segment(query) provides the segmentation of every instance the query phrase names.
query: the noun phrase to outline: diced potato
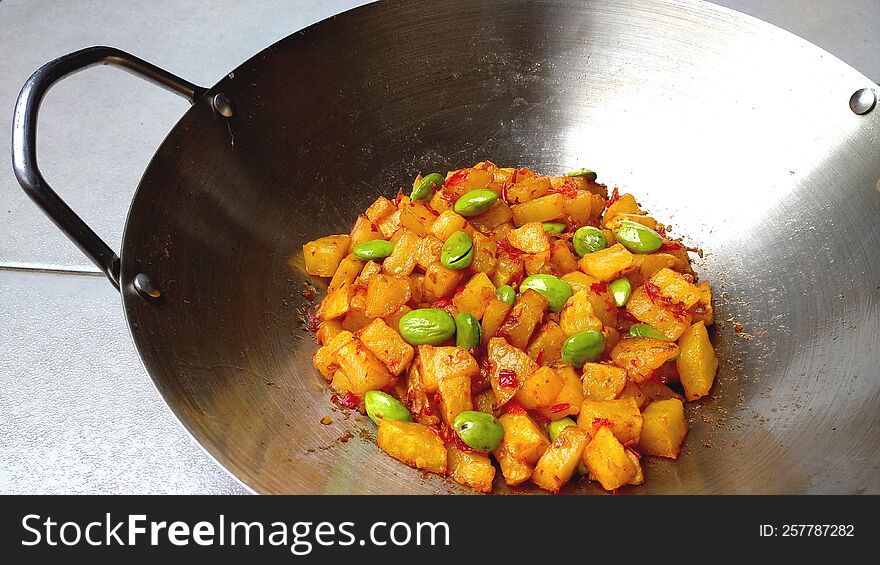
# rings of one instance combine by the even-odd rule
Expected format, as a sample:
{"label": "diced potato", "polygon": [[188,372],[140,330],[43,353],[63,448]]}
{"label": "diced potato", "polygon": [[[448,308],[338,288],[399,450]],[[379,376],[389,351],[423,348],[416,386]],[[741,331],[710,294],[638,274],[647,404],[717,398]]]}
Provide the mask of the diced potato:
{"label": "diced potato", "polygon": [[331,294],[343,286],[354,284],[364,265],[365,264],[351,254],[342,259],[327,289],[327,294]]}
{"label": "diced potato", "polygon": [[537,463],[531,480],[542,489],[555,493],[559,491],[562,486],[569,482],[582,459],[584,451],[590,439],[585,431],[575,426],[568,426],[561,431],[555,440],[544,453]]}
{"label": "diced potato", "polygon": [[673,302],[680,303],[684,308],[688,309],[695,305],[699,300],[701,295],[696,286],[686,279],[683,275],[668,268],[663,268],[654,273],[650,278],[650,282],[658,288],[661,296]]}
{"label": "diced potato", "polygon": [[640,286],[654,274],[661,269],[668,268],[680,272],[687,272],[690,270],[687,262],[669,253],[661,252],[647,254],[635,254],[633,270],[627,274],[627,275],[634,287]]}
{"label": "diced potato", "polygon": [[560,277],[560,278],[571,286],[574,293],[576,293],[582,290],[589,289],[592,285],[603,282],[596,278],[579,271],[572,271]]}
{"label": "diced potato", "polygon": [[602,281],[608,282],[618,278],[633,266],[634,262],[633,255],[623,245],[619,243],[593,253],[589,253],[582,257],[579,263],[580,269],[587,274],[596,278]]}
{"label": "diced potato", "polygon": [[561,218],[565,215],[565,197],[561,194],[555,193],[520,204],[515,205],[511,207],[514,226],[522,226],[531,222],[543,222]]}
{"label": "diced potato", "polygon": [[466,168],[453,171],[448,173],[443,188],[453,191],[458,197],[469,191],[483,189],[493,180],[493,174],[486,170],[474,168]]}
{"label": "diced potato", "polygon": [[500,327],[511,308],[511,306],[494,296],[487,304],[482,318],[481,331],[482,346],[486,347],[490,339],[495,336],[499,327]]}
{"label": "diced potato", "polygon": [[539,357],[541,365],[547,365],[560,360],[562,347],[567,337],[565,333],[558,324],[552,321],[547,321],[535,334],[526,351],[529,356],[538,362]]}
{"label": "diced potato", "polygon": [[604,356],[610,357],[611,353],[620,341],[621,337],[620,332],[616,328],[609,326],[605,326],[602,331],[605,341],[605,349],[603,353]]}
{"label": "diced potato", "polygon": [[551,248],[549,262],[552,272],[558,276],[571,272],[578,272],[578,262],[577,258],[570,248],[567,242],[560,240],[556,240],[551,244]]}
{"label": "diced potato", "polygon": [[411,290],[409,280],[405,278],[399,278],[383,274],[377,274],[371,278],[368,284],[365,311],[366,316],[373,318],[388,316],[406,304],[410,300]]}
{"label": "diced potato", "polygon": [[466,350],[453,346],[436,347],[428,345],[419,345],[417,349],[417,357],[423,385],[425,392],[429,394],[439,391],[440,379],[446,377],[451,383],[457,378],[474,378],[479,376],[479,367],[475,360]]}
{"label": "diced potato", "polygon": [[489,340],[487,349],[490,366],[490,380],[496,399],[496,407],[501,407],[511,400],[528,377],[538,369],[537,364],[521,350],[510,345],[502,338],[494,337]]}
{"label": "diced potato", "polygon": [[350,235],[350,242],[348,252],[352,252],[355,247],[361,243],[383,238],[381,231],[373,224],[370,221],[366,216],[360,215],[356,220]]}
{"label": "diced potato", "polygon": [[509,413],[504,414],[498,419],[504,429],[504,445],[509,454],[515,458],[530,465],[534,465],[544,453],[549,445],[549,440],[545,434],[526,413]]}
{"label": "diced potato", "polygon": [[584,190],[578,190],[572,197],[566,198],[564,205],[566,215],[570,217],[578,225],[585,225],[590,224],[593,217],[594,203],[595,196],[589,192]]}
{"label": "diced potato", "polygon": [[554,421],[569,416],[576,415],[580,412],[583,400],[582,384],[578,375],[573,367],[566,365],[562,365],[556,368],[557,372],[563,380],[563,386],[559,393],[549,407],[540,407],[536,410],[546,418]]}
{"label": "diced potato", "polygon": [[426,272],[423,285],[425,297],[429,302],[438,299],[451,297],[461,282],[464,276],[464,271],[460,270],[447,269],[438,262],[430,265]]}
{"label": "diced potato", "polygon": [[400,222],[401,226],[407,229],[419,237],[425,236],[432,233],[432,227],[435,221],[434,211],[430,211],[427,205],[420,201],[415,201],[405,205],[403,204],[399,207],[401,211]]}
{"label": "diced potato", "polygon": [[[627,380],[626,384],[617,398],[620,399],[625,399],[630,398],[635,401],[641,411],[650,402],[643,392],[639,385],[637,385],[631,381]],[[645,381],[642,384],[654,382],[656,381]]]}
{"label": "diced potato", "polygon": [[358,339],[353,339],[338,349],[335,355],[336,362],[347,375],[350,386],[344,390],[335,389],[338,393],[351,392],[360,396],[370,390],[378,390],[383,389],[394,384],[395,378],[384,364]]}
{"label": "diced potato", "polygon": [[403,277],[407,276],[412,273],[418,259],[421,243],[419,237],[407,230],[400,235],[399,239],[395,242],[392,254],[383,261],[382,265],[384,272],[394,276]]}
{"label": "diced potato", "polygon": [[541,320],[548,307],[548,301],[534,290],[528,289],[518,297],[517,301],[496,333],[497,336],[506,338],[515,347],[522,350],[526,349],[528,343],[536,326]]}
{"label": "diced potato", "polygon": [[627,338],[620,341],[610,354],[614,364],[626,370],[629,378],[636,384],[652,378],[654,373],[658,369],[666,362],[675,357],[679,350],[676,344],[668,341],[651,338]]}
{"label": "diced potato", "polygon": [[623,369],[612,365],[596,363],[585,363],[583,367],[582,384],[585,398],[591,400],[611,400],[617,397],[623,390],[627,381],[627,372]]}
{"label": "diced potato", "polygon": [[[441,415],[446,424],[451,427],[455,418],[459,413],[473,409],[471,393],[471,379],[479,374],[479,369],[475,360],[471,357],[468,361],[455,361],[454,370],[440,370],[437,378],[440,396],[440,407]],[[462,349],[456,348],[463,352],[470,357],[468,353]],[[442,355],[434,358],[442,359]]]}
{"label": "diced potato", "polygon": [[673,399],[655,401],[648,405],[643,412],[644,423],[638,447],[642,453],[676,459],[688,430],[682,401]]}
{"label": "diced potato", "polygon": [[449,474],[453,480],[469,487],[478,492],[491,493],[495,473],[495,468],[487,455],[482,453],[470,451],[464,451],[451,444],[447,451],[447,463]]}
{"label": "diced potato", "polygon": [[599,401],[595,400],[585,400],[582,405],[578,421],[580,427],[590,433],[598,426],[606,425],[620,442],[624,446],[638,443],[643,425],[643,419],[635,400],[629,399]]}
{"label": "diced potato", "polygon": [[442,439],[432,432],[428,426],[415,422],[405,422],[382,419],[378,428],[377,443],[380,448],[391,456],[412,467],[440,474],[445,474],[447,467],[447,450]]}
{"label": "diced potato", "polygon": [[453,233],[457,231],[463,230],[467,223],[465,218],[451,210],[444,210],[435,220],[431,229],[432,234],[443,243]]}
{"label": "diced potato", "polygon": [[391,214],[373,223],[378,227],[384,238],[388,239],[392,237],[396,231],[402,227],[400,223],[401,212],[399,209]]}
{"label": "diced potato", "polygon": [[490,276],[494,273],[497,262],[496,256],[497,254],[497,244],[494,238],[485,236],[478,232],[473,232],[472,237],[474,248],[474,256],[470,268],[473,272],[484,273]]}
{"label": "diced potato", "polygon": [[355,293],[354,287],[349,285],[343,287],[324,297],[317,310],[317,316],[322,320],[331,320],[345,315],[349,310],[351,301]]}
{"label": "diced potato", "polygon": [[525,408],[531,410],[540,407],[547,407],[552,406],[563,387],[563,378],[554,369],[545,366],[539,368],[524,380],[523,386],[518,390],[515,396],[516,401]]}
{"label": "diced potato", "polygon": [[602,331],[602,323],[593,311],[592,303],[589,290],[582,290],[571,296],[566,303],[560,315],[560,326],[567,337],[580,332],[591,330],[596,331]]}
{"label": "diced potato", "polygon": [[[440,419],[429,398],[419,369],[420,363],[412,363],[409,368],[406,379],[406,386],[405,399],[415,420],[426,425],[434,425],[439,423]],[[434,383],[435,389],[431,394],[436,391],[437,383]]]}
{"label": "diced potato", "polygon": [[505,285],[513,285],[520,279],[523,271],[523,261],[521,257],[512,255],[505,253],[499,253],[498,255],[494,273],[492,279],[493,284],[497,287]]}
{"label": "diced potato", "polygon": [[456,293],[452,300],[453,303],[460,312],[468,312],[479,320],[482,319],[488,305],[496,295],[496,288],[485,273],[477,273],[467,282],[460,292]]}
{"label": "diced potato", "polygon": [[490,388],[474,395],[474,409],[478,411],[494,415],[495,409],[495,399],[494,392]]}
{"label": "diced potato", "polygon": [[712,297],[710,285],[707,281],[702,281],[696,284],[696,288],[700,294],[700,299],[692,311],[692,318],[694,322],[702,321],[706,326],[710,326],[714,324],[714,309],[712,303]]}
{"label": "diced potato", "polygon": [[675,305],[667,306],[659,302],[653,301],[645,290],[645,285],[634,290],[625,307],[627,311],[637,319],[651,326],[671,341],[677,340],[690,325],[690,314]]}
{"label": "diced potato", "polygon": [[371,323],[373,319],[366,316],[363,308],[351,308],[343,319],[342,326],[344,330],[354,332],[359,330],[365,327]]}
{"label": "diced potato", "polygon": [[303,251],[306,271],[310,276],[332,277],[336,271],[343,258],[347,255],[351,239],[349,235],[332,235],[315,240],[303,245]]}
{"label": "diced potato", "polygon": [[375,202],[368,207],[365,213],[367,217],[371,222],[376,223],[389,216],[397,210],[397,206],[387,198],[383,196],[379,196]]}
{"label": "diced potato", "polygon": [[636,476],[636,469],[624,448],[607,426],[602,426],[597,431],[584,451],[583,460],[592,477],[599,481],[602,487],[609,491],[614,490],[632,481]]}
{"label": "diced potato", "polygon": [[550,181],[547,177],[531,177],[523,180],[512,185],[507,191],[507,201],[513,204],[517,204],[530,201],[548,194],[551,188]]}
{"label": "diced potato", "polygon": [[539,253],[523,254],[523,265],[526,276],[542,273],[543,274],[549,274],[551,270],[550,261],[550,250]]}
{"label": "diced potato", "polygon": [[625,449],[627,455],[635,468],[635,473],[632,479],[626,484],[636,486],[644,484],[644,474],[640,463],[640,459],[638,454],[630,448]]}
{"label": "diced potato", "polygon": [[549,252],[550,248],[550,242],[541,222],[529,222],[516,229],[513,230],[507,234],[507,241],[514,247],[526,253],[538,253]]}
{"label": "diced potato", "polygon": [[341,331],[325,345],[319,348],[313,356],[313,364],[326,379],[330,380],[338,365],[335,357],[338,350],[349,342],[355,339],[352,333],[347,331]]}
{"label": "diced potato", "polygon": [[414,356],[414,348],[401,338],[398,332],[387,325],[381,318],[377,318],[368,326],[361,330],[358,337],[373,354],[382,361],[394,376],[399,376],[411,362]]}
{"label": "diced potato", "polygon": [[320,321],[318,332],[316,332],[316,336],[319,343],[326,346],[331,340],[343,330],[341,322],[337,319]]}
{"label": "diced potato", "polygon": [[443,242],[433,236],[427,236],[420,239],[417,254],[416,262],[418,266],[425,270],[432,264],[439,262],[442,252]]}
{"label": "diced potato", "polygon": [[527,480],[532,476],[534,469],[533,467],[519,460],[512,456],[502,440],[501,446],[493,452],[497,460],[506,484],[510,486],[516,486],[521,484]]}
{"label": "diced potato", "polygon": [[505,201],[499,199],[487,211],[480,215],[469,218],[469,222],[474,228],[483,233],[490,232],[505,223],[511,221],[512,217],[511,209]]}
{"label": "diced potato", "polygon": [[[369,261],[364,264],[356,282],[357,286],[365,288],[368,286],[370,280],[373,276],[382,272],[382,264],[377,261]],[[353,308],[365,308],[366,302],[366,293],[363,296],[363,303],[354,303]]]}
{"label": "diced potato", "polygon": [[601,225],[604,228],[608,228],[611,224],[617,214],[638,214],[641,212],[633,195],[626,193],[622,195],[606,209]]}
{"label": "diced potato", "polygon": [[685,390],[685,395],[688,400],[696,400],[708,394],[713,384],[718,365],[718,361],[703,321],[699,321],[683,333],[679,339],[680,355],[676,362],[681,383]]}
{"label": "diced potato", "polygon": [[[658,400],[667,400],[673,398],[684,401],[684,397],[679,394],[667,386],[654,379],[643,382],[637,385],[645,400],[645,405]],[[643,404],[640,409],[644,408]]]}

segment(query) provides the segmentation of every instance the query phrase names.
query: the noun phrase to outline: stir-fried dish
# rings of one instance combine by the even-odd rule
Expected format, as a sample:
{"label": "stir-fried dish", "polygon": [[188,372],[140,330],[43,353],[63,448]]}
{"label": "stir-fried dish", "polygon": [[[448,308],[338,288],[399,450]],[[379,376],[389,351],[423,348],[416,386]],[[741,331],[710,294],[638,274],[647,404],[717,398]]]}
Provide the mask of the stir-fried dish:
{"label": "stir-fried dish", "polygon": [[317,311],[317,348],[313,364],[329,383],[336,404],[363,411],[378,425],[377,442],[380,449],[407,465],[448,477],[479,492],[491,492],[497,467],[508,486],[529,482],[555,493],[574,478],[598,482],[606,491],[643,483],[642,456],[677,458],[688,430],[683,404],[709,394],[718,363],[706,329],[714,323],[709,282],[696,280],[685,244],[668,236],[666,227],[642,210],[632,194],[610,193],[587,168],[561,176],[542,176],[528,169],[501,168],[487,161],[466,169],[415,177],[411,194],[378,198],[355,222],[350,234],[326,236],[302,246],[308,274],[331,279]]}

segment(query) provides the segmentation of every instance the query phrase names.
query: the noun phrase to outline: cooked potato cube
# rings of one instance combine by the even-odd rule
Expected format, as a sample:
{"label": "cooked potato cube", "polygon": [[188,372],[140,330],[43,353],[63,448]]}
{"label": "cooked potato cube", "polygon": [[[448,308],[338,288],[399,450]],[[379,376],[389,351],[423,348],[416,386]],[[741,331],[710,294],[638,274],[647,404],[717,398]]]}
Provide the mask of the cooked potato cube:
{"label": "cooked potato cube", "polygon": [[388,326],[396,331],[399,326],[400,319],[407,313],[413,310],[408,305],[404,305],[394,312],[382,318],[386,324]]}
{"label": "cooked potato cube", "polygon": [[596,331],[602,331],[602,323],[593,311],[592,303],[589,290],[582,290],[571,296],[566,303],[560,315],[560,326],[567,337],[580,332],[591,330]]}
{"label": "cooked potato cube", "polygon": [[511,306],[494,296],[487,304],[482,318],[481,331],[482,346],[486,347],[490,339],[495,336],[499,327],[500,327],[511,308]]}
{"label": "cooked potato cube", "polygon": [[376,223],[389,216],[397,210],[397,206],[387,198],[383,196],[379,196],[375,202],[368,207],[365,213],[367,217],[371,222]]}
{"label": "cooked potato cube", "polygon": [[570,272],[578,272],[578,262],[577,258],[569,246],[567,242],[560,240],[556,240],[551,245],[549,263],[551,271],[558,277]]}
{"label": "cooked potato cube", "polygon": [[419,237],[407,230],[404,230],[395,243],[392,254],[383,261],[382,265],[383,271],[388,274],[400,277],[404,277],[411,274],[417,262],[420,250],[421,243]]}
{"label": "cooked potato cube", "polygon": [[378,390],[383,389],[394,384],[395,379],[383,362],[378,359],[360,340],[355,339],[348,342],[337,350],[335,356],[336,362],[348,377],[349,387],[345,390],[334,389],[339,393],[350,392],[360,396],[370,390]]}
{"label": "cooked potato cube", "polygon": [[463,230],[467,224],[465,218],[451,210],[445,210],[435,219],[431,229],[432,234],[441,242],[445,242],[452,233]]}
{"label": "cooked potato cube", "polygon": [[689,272],[689,267],[687,263],[674,255],[664,252],[657,252],[649,254],[634,254],[634,269],[627,275],[634,287],[640,286],[660,269],[668,268],[680,272]]}
{"label": "cooked potato cube", "polygon": [[516,401],[525,408],[531,410],[541,407],[548,407],[552,405],[562,389],[564,383],[562,377],[554,369],[545,366],[540,367],[527,378],[525,380],[522,387],[518,390],[515,396]]}
{"label": "cooked potato cube", "polygon": [[454,171],[448,173],[444,184],[444,188],[455,192],[458,197],[469,191],[483,189],[493,180],[493,174],[486,170],[473,167],[461,169]]}
{"label": "cooked potato cube", "polygon": [[703,321],[705,326],[710,326],[714,324],[714,309],[712,303],[712,297],[710,285],[707,281],[701,281],[695,286],[700,294],[700,299],[692,311],[692,318],[694,322]]}
{"label": "cooked potato cube", "polygon": [[574,195],[566,199],[564,205],[566,215],[570,217],[578,225],[589,225],[594,217],[593,211],[596,209],[594,205],[594,200],[596,196],[585,190],[577,190]]}
{"label": "cooked potato cube", "polygon": [[682,401],[673,399],[655,401],[648,405],[643,412],[644,423],[638,447],[642,453],[676,459],[688,430]]}
{"label": "cooked potato cube", "polygon": [[550,242],[541,222],[529,222],[516,229],[510,231],[507,235],[508,242],[514,247],[526,253],[540,253],[549,252],[550,248]]}
{"label": "cooked potato cube", "polygon": [[474,257],[470,267],[471,270],[477,273],[484,273],[490,276],[494,273],[497,262],[496,256],[497,254],[497,244],[494,238],[485,236],[478,232],[473,232],[472,237],[474,248]]}
{"label": "cooked potato cube", "polygon": [[494,415],[495,411],[495,398],[494,393],[490,388],[474,395],[474,409],[478,411]]}
{"label": "cooked potato cube", "polygon": [[603,282],[598,279],[579,271],[573,271],[563,275],[560,278],[571,286],[574,293],[590,288],[595,284]]}
{"label": "cooked potato cube", "polygon": [[550,180],[546,177],[530,177],[514,184],[507,190],[507,201],[513,204],[517,204],[529,201],[544,196],[549,193],[551,187]]}
{"label": "cooked potato cube", "polygon": [[405,422],[382,419],[378,428],[377,443],[380,448],[391,456],[412,467],[440,474],[445,474],[447,467],[447,450],[442,439],[435,434],[425,425],[415,422]]}
{"label": "cooked potato cube", "polygon": [[[413,362],[407,371],[404,397],[414,419],[420,423],[427,425],[434,425],[440,423],[440,419],[429,398],[420,371],[420,363]],[[438,383],[434,383],[436,387]]]}
{"label": "cooked potato cube", "polygon": [[341,287],[354,284],[364,265],[365,264],[352,255],[349,255],[342,259],[327,289],[327,294],[331,294]]}
{"label": "cooked potato cube", "polygon": [[[479,369],[477,363],[465,350],[456,347],[460,353],[454,355],[453,365],[441,368],[437,378],[440,397],[440,409],[443,420],[451,427],[455,418],[459,413],[473,409],[471,393],[471,379],[479,375]],[[444,359],[444,355],[438,355],[435,359]],[[462,359],[466,354],[470,359]]]}
{"label": "cooked potato cube", "polygon": [[537,364],[522,351],[508,344],[503,338],[493,337],[488,342],[487,350],[490,367],[490,381],[496,397],[496,407],[501,407],[511,400],[528,377],[538,369]]}
{"label": "cooked potato cube", "polygon": [[405,204],[401,204],[399,207],[401,211],[400,222],[401,226],[407,229],[419,237],[425,236],[432,233],[432,227],[435,221],[435,217],[433,211],[429,211],[427,205],[420,201],[416,201]]}
{"label": "cooked potato cube", "polygon": [[535,274],[549,274],[551,270],[550,261],[550,251],[544,251],[546,252],[526,254],[523,255],[523,265],[526,277]]}
{"label": "cooked potato cube", "polygon": [[576,371],[571,366],[565,365],[561,365],[555,369],[562,379],[563,383],[562,388],[549,407],[540,407],[536,410],[546,418],[555,421],[571,415],[577,415],[580,411],[583,400],[582,384]]}
{"label": "cooked potato cube", "polygon": [[529,356],[541,365],[548,365],[560,360],[562,347],[567,337],[565,333],[558,324],[552,321],[547,321],[537,332],[534,336],[526,351]]}
{"label": "cooked potato cube", "polygon": [[356,220],[350,235],[350,242],[348,252],[351,253],[355,247],[361,243],[378,239],[384,239],[380,229],[372,223],[366,216],[360,215]]}
{"label": "cooked potato cube", "polygon": [[623,369],[612,365],[596,363],[585,363],[583,367],[582,384],[585,398],[591,400],[611,400],[617,397],[623,390],[627,381],[627,372]]}
{"label": "cooked potato cube", "polygon": [[411,290],[409,280],[405,278],[399,278],[383,274],[377,274],[372,277],[368,283],[365,308],[365,315],[372,318],[388,316],[406,304],[410,300]]}
{"label": "cooked potato cube", "polygon": [[549,440],[545,434],[526,413],[519,413],[507,412],[498,419],[504,429],[504,445],[508,453],[515,458],[530,465],[534,465],[544,453],[549,445]]}
{"label": "cooked potato cube", "polygon": [[569,426],[564,428],[538,461],[531,480],[542,489],[555,493],[559,491],[562,486],[569,482],[582,459],[585,448],[590,440],[586,432],[575,426]]}
{"label": "cooked potato cube", "polygon": [[511,220],[512,216],[511,208],[503,200],[499,199],[493,204],[491,208],[482,214],[469,218],[469,223],[476,229],[482,233],[490,232],[499,226]]}
{"label": "cooked potato cube", "polygon": [[355,339],[352,333],[347,331],[340,331],[337,335],[324,346],[319,348],[313,356],[313,364],[326,379],[330,380],[338,365],[336,361],[336,352],[349,342]]}
{"label": "cooked potato cube", "polygon": [[460,292],[456,293],[452,300],[453,303],[459,312],[468,312],[479,320],[482,319],[488,305],[495,296],[496,288],[485,273],[477,273],[467,282]]}
{"label": "cooked potato cube", "polygon": [[524,350],[528,343],[536,326],[541,320],[549,305],[548,301],[532,289],[528,289],[525,293],[520,294],[517,301],[496,333],[497,336],[506,338],[514,347]]}
{"label": "cooked potato cube", "polygon": [[521,257],[512,255],[505,253],[499,253],[498,255],[494,273],[492,279],[493,284],[497,287],[505,285],[515,285],[520,278],[523,272],[523,261]]}
{"label": "cooked potato cube", "polygon": [[646,291],[644,285],[634,290],[626,305],[626,310],[641,322],[647,323],[671,341],[677,340],[690,325],[690,314],[676,305],[667,306],[659,301],[655,302]]}
{"label": "cooked potato cube", "polygon": [[652,378],[656,370],[660,368],[663,364],[673,358],[680,350],[675,343],[652,338],[627,338],[620,341],[611,353],[612,360],[614,364],[626,370],[630,380],[637,384]]}
{"label": "cooked potato cube", "polygon": [[332,320],[320,321],[318,332],[317,330],[316,334],[317,340],[322,345],[326,345],[337,335],[343,330],[341,321],[337,319]]}
{"label": "cooked potato cube", "polygon": [[640,462],[640,458],[638,454],[630,448],[625,449],[627,455],[635,468],[635,473],[632,479],[626,484],[636,486],[644,484],[644,474]]}
{"label": "cooked potato cube", "polygon": [[411,362],[414,356],[414,349],[400,336],[398,332],[387,325],[381,318],[377,318],[368,326],[361,330],[358,337],[368,349],[382,361],[394,376],[399,376]]}
{"label": "cooked potato cube", "polygon": [[620,442],[624,446],[638,443],[643,425],[643,419],[635,400],[628,398],[627,399],[599,401],[595,400],[585,400],[582,405],[578,421],[580,427],[590,433],[597,427],[601,425],[606,425]]}
{"label": "cooked potato cube", "polygon": [[425,296],[428,301],[433,301],[437,299],[446,298],[452,296],[464,277],[464,271],[460,270],[447,269],[438,262],[429,266],[426,272],[423,285]]}
{"label": "cooked potato cube", "polygon": [[511,207],[513,222],[515,226],[522,226],[531,222],[541,222],[550,221],[565,216],[565,197],[561,194],[556,193],[545,196],[520,204],[515,205]]}
{"label": "cooked potato cube", "polygon": [[453,445],[449,445],[447,453],[447,463],[449,474],[456,482],[468,486],[478,492],[491,493],[495,473],[495,468],[488,456],[482,453],[462,450]]}
{"label": "cooked potato cube", "polygon": [[418,266],[425,270],[431,265],[440,261],[443,244],[444,242],[432,236],[427,236],[420,239],[417,254],[416,262]]}
{"label": "cooked potato cube", "polygon": [[607,426],[603,426],[598,429],[590,442],[584,450],[583,460],[592,477],[596,478],[605,490],[611,491],[629,483],[636,477],[636,470],[630,458],[624,448]]}
{"label": "cooked potato cube", "polygon": [[[360,274],[355,282],[356,286],[366,289],[370,280],[373,276],[382,272],[382,264],[377,261],[369,261],[364,264]],[[365,308],[366,302],[366,294],[363,293],[363,303],[356,302],[351,306],[354,308]]]}
{"label": "cooked potato cube", "polygon": [[616,201],[609,205],[604,214],[601,227],[608,228],[611,224],[617,214],[640,214],[641,212],[633,195],[626,193],[619,197]]}
{"label": "cooked potato cube", "polygon": [[659,289],[659,294],[666,299],[681,304],[685,309],[689,309],[697,303],[701,296],[696,286],[686,279],[683,275],[668,268],[662,268],[653,274],[649,281]]}
{"label": "cooked potato cube", "polygon": [[[625,399],[630,398],[635,400],[641,411],[650,402],[641,390],[640,385],[637,385],[631,381],[627,380],[626,384],[621,392],[616,399]],[[654,381],[643,381],[646,383]]]}
{"label": "cooked potato cube", "polygon": [[510,486],[516,486],[521,484],[527,480],[532,476],[534,469],[533,467],[517,459],[511,455],[502,440],[501,446],[493,452],[497,460],[506,484]]}
{"label": "cooked potato cube", "polygon": [[303,251],[306,271],[310,276],[332,277],[336,271],[343,258],[347,255],[351,239],[349,235],[332,235],[315,240],[303,245]]}
{"label": "cooked potato cube", "polygon": [[343,319],[342,326],[344,330],[354,332],[363,328],[370,324],[373,320],[365,315],[363,308],[350,308],[350,309]]}
{"label": "cooked potato cube", "polygon": [[349,285],[343,287],[324,297],[317,310],[317,316],[322,320],[331,320],[343,316],[349,311],[351,301],[355,294],[354,287]]}
{"label": "cooked potato cube", "polygon": [[400,223],[401,212],[399,209],[391,214],[374,223],[382,234],[384,238],[389,239],[402,227]]}
{"label": "cooked potato cube", "polygon": [[713,384],[718,365],[718,361],[703,321],[699,321],[683,333],[679,339],[680,355],[676,362],[680,380],[685,390],[685,395],[688,400],[696,400],[708,394]]}
{"label": "cooked potato cube", "polygon": [[684,401],[684,397],[679,394],[667,386],[654,379],[652,379],[636,385],[644,398],[644,404],[640,406],[641,410],[646,405],[658,400],[667,400],[673,398]]}
{"label": "cooked potato cube", "polygon": [[602,281],[608,282],[618,278],[631,268],[634,263],[633,254],[628,251],[623,245],[619,243],[593,253],[589,253],[582,257],[579,263],[580,269],[587,274],[596,278]]}

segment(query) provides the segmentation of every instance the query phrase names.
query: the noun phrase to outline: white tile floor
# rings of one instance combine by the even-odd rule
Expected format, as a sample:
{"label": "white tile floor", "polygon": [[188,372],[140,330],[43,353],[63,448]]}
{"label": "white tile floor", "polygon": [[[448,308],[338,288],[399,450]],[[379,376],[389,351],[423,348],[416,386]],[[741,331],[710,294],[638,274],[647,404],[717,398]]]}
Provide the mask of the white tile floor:
{"label": "white tile floor", "polygon": [[[41,492],[237,493],[245,491],[200,450],[174,421],[140,364],[128,335],[117,294],[101,276],[29,271],[33,269],[95,272],[94,268],[23,195],[11,172],[8,147],[11,110],[20,86],[35,68],[55,57],[88,45],[106,44],[122,48],[206,86],[264,47],[302,27],[364,2],[349,0],[264,0],[258,3],[223,0],[194,3],[160,0],[147,3],[133,0],[3,0],[0,7],[0,147],[0,324],[0,493]],[[122,73],[104,67],[68,79],[48,95],[41,114],[40,151],[43,173],[59,192],[114,248],[118,248],[130,197],[153,152],[186,108],[185,102]],[[716,0],[720,4],[760,17],[814,42],[875,79],[880,79],[880,41],[875,32],[880,21],[880,2],[873,0]]]}

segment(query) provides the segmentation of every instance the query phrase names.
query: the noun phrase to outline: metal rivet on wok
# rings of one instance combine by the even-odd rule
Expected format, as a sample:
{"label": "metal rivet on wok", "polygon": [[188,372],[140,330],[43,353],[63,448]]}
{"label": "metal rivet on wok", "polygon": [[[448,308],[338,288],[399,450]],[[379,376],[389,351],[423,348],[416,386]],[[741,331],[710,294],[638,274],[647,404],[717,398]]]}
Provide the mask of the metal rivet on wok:
{"label": "metal rivet on wok", "polygon": [[212,105],[215,111],[222,116],[228,118],[232,117],[235,112],[230,99],[223,93],[217,93],[212,100]]}
{"label": "metal rivet on wok", "polygon": [[134,277],[133,285],[136,291],[144,298],[150,300],[155,300],[161,297],[161,290],[147,275],[140,273]]}
{"label": "metal rivet on wok", "polygon": [[862,88],[853,93],[850,99],[849,104],[852,111],[856,114],[861,115],[866,114],[874,108],[877,100],[876,93],[871,88]]}

